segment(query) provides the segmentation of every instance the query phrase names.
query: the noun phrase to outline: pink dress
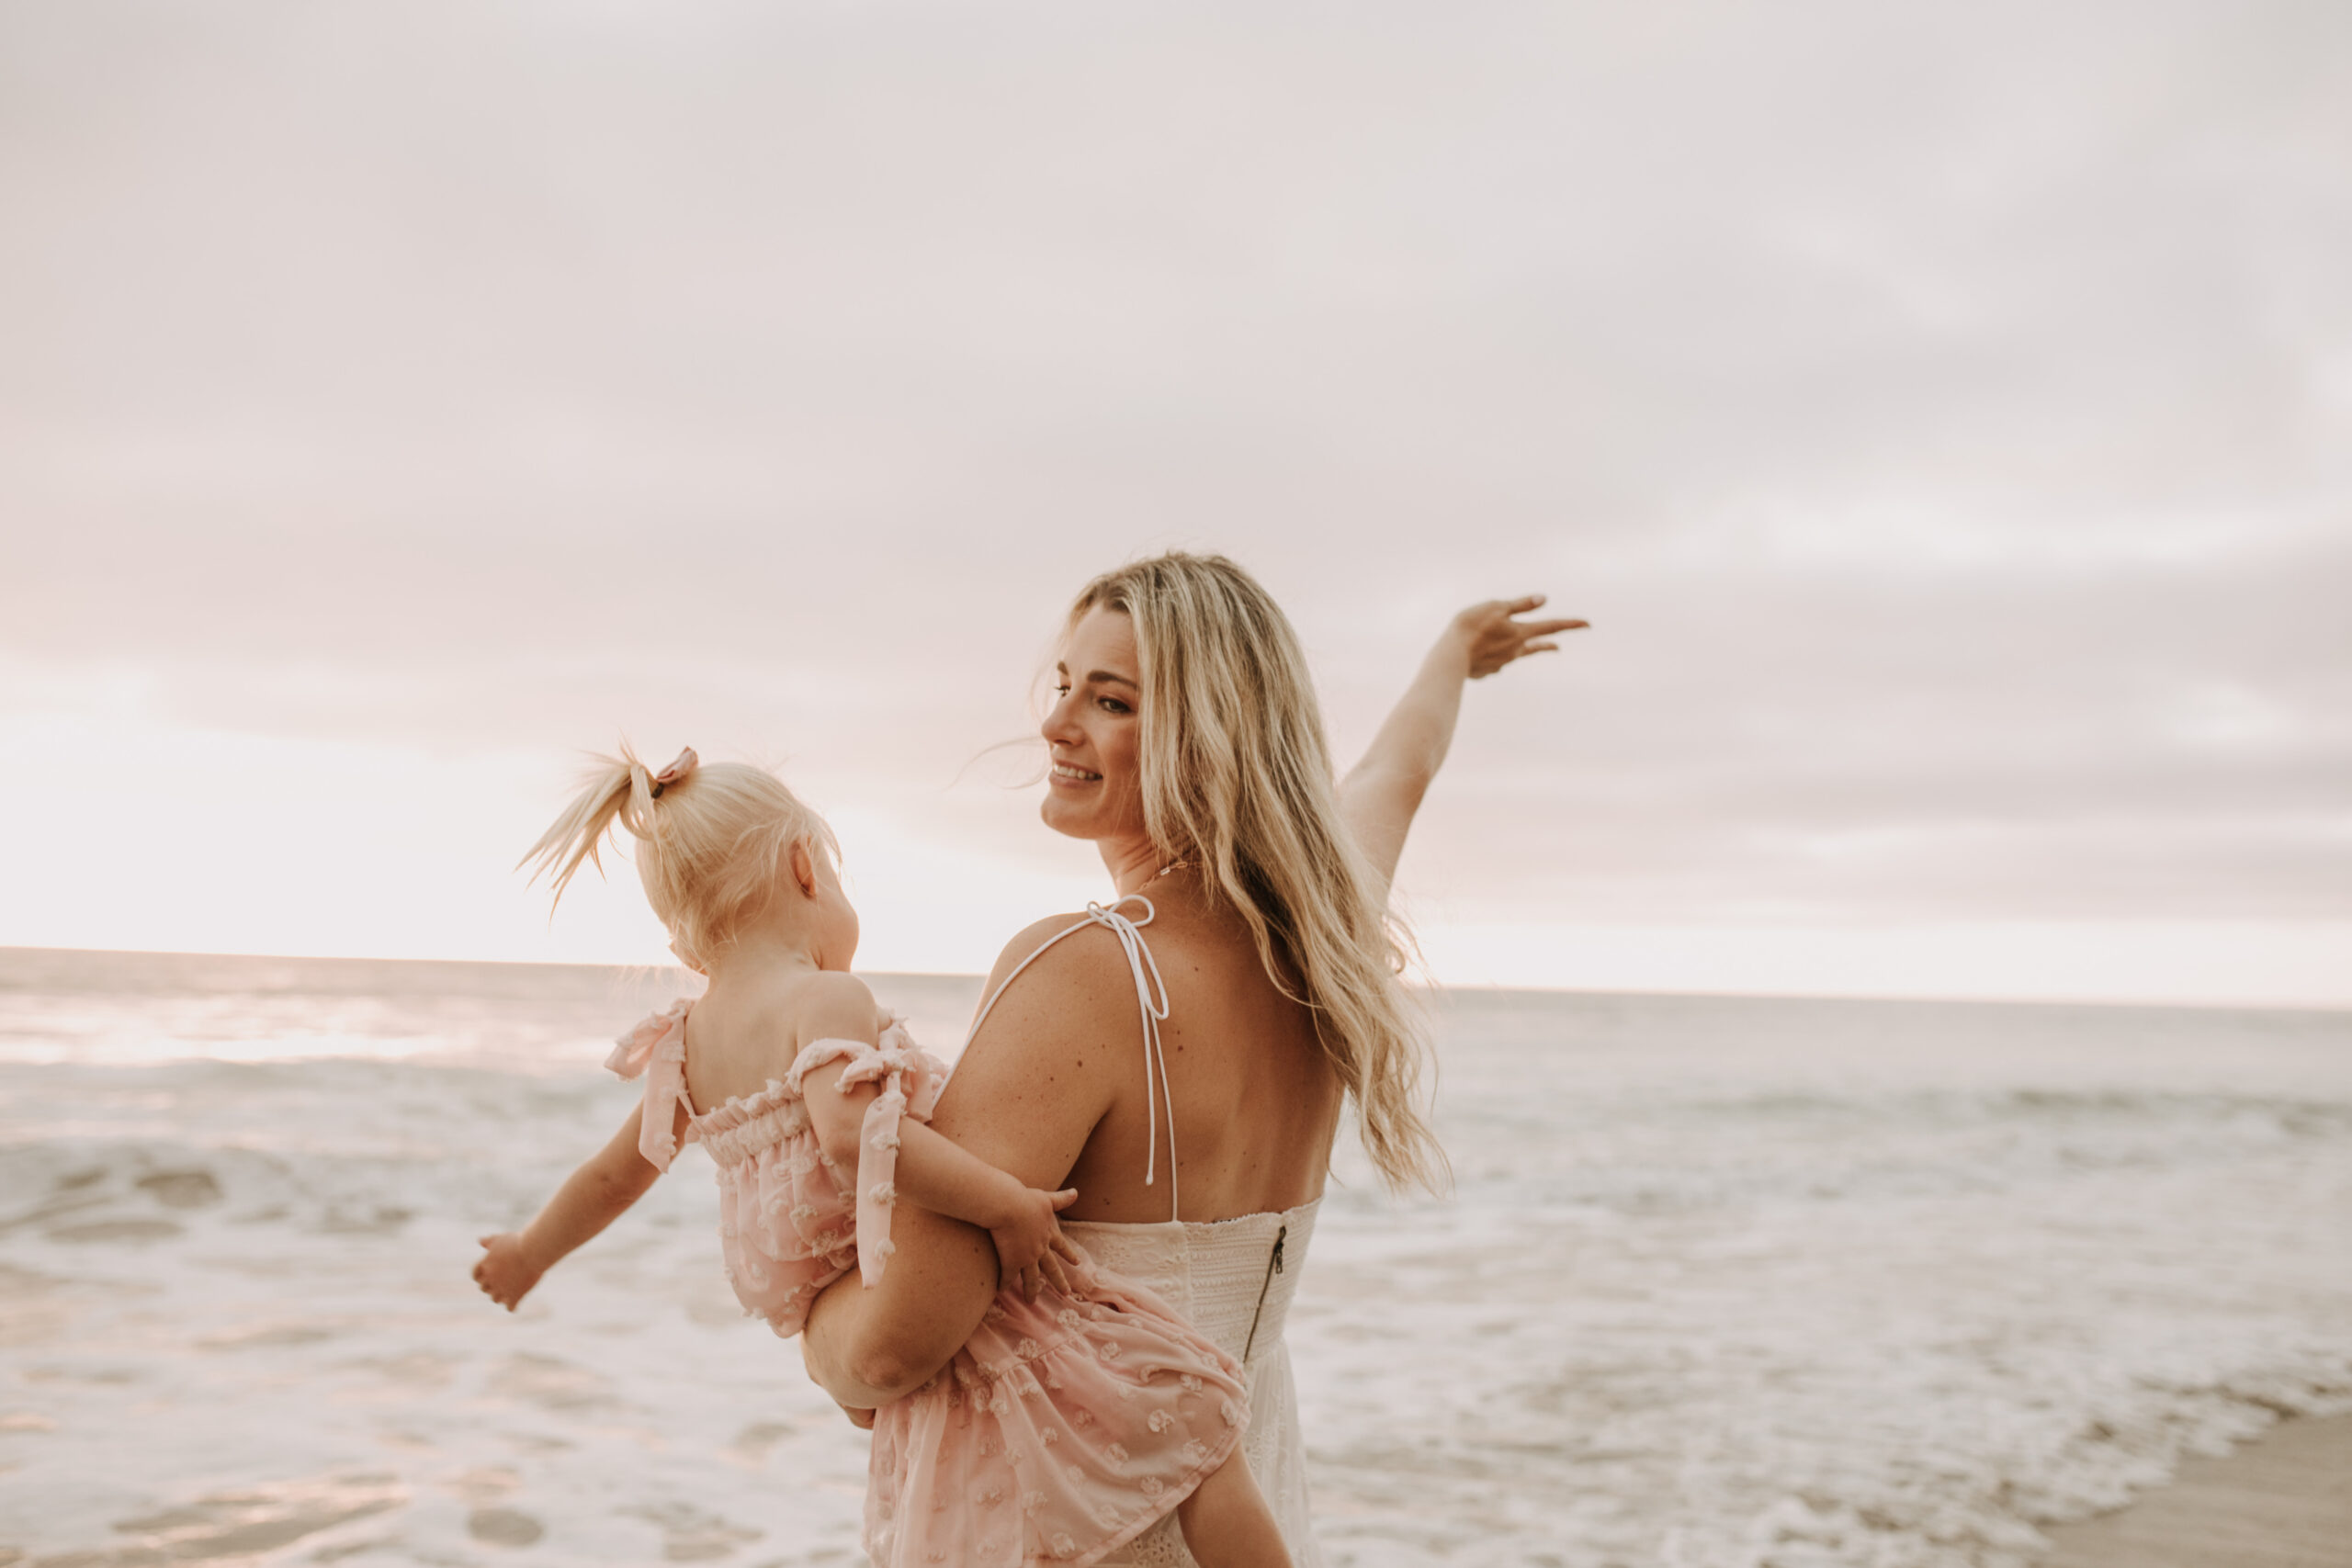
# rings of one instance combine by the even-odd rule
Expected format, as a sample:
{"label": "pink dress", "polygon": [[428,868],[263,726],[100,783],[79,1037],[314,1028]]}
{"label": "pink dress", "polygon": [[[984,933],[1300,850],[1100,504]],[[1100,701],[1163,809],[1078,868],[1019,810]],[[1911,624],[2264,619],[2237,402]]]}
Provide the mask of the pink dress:
{"label": "pink dress", "polygon": [[[1146,1290],[1091,1263],[1076,1269],[1073,1292],[1000,1293],[968,1343],[928,1385],[876,1412],[864,1545],[877,1568],[947,1563],[983,1568],[1094,1563],[1158,1524],[1235,1450],[1249,1415],[1240,1366]],[[930,1119],[948,1070],[893,1021],[877,1045],[828,1039],[805,1047],[784,1079],[699,1114],[684,1086],[686,998],[623,1035],[606,1065],[626,1077],[646,1077],[640,1152],[665,1171],[675,1154],[675,1107],[687,1108],[686,1141],[702,1143],[718,1168],[722,1248],[730,1282],[745,1308],[787,1337],[802,1328],[814,1295],[856,1266],[867,1285],[881,1276],[892,1250],[888,1232],[899,1118]],[[863,1122],[858,1170],[850,1180],[819,1146],[801,1092],[805,1074],[833,1060],[848,1060],[841,1086],[882,1085]]]}

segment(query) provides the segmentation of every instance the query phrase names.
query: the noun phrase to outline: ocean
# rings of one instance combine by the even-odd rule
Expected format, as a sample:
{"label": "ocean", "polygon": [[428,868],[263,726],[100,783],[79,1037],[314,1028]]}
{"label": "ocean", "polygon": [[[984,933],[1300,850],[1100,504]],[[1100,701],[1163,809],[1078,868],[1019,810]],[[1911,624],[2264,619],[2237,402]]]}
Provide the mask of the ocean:
{"label": "ocean", "polygon": [[[1386,1197],[1344,1148],[1291,1320],[1322,1545],[1334,1565],[1575,1564],[1579,1568],[1999,1568],[2033,1560],[2040,1525],[2096,1511],[2285,1415],[2352,1411],[2352,1014],[1463,992],[1431,998],[1442,1064],[1438,1118],[1458,1179],[1449,1199]],[[670,972],[0,951],[0,1565],[854,1563],[865,1442],[802,1377],[797,1348],[741,1316],[718,1273],[712,1186],[698,1151],[509,1317],[467,1278],[480,1234],[515,1225],[626,1117],[635,1092],[598,1068],[610,1035],[680,989]],[[877,975],[873,984],[934,1045],[958,1041],[978,981]]]}

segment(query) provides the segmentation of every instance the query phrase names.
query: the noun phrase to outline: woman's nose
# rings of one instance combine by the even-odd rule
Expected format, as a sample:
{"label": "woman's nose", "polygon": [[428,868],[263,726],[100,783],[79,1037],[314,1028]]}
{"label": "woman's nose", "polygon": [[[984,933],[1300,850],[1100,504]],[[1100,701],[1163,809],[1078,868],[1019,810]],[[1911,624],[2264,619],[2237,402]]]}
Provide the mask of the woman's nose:
{"label": "woman's nose", "polygon": [[1040,728],[1041,736],[1050,744],[1077,744],[1082,738],[1073,722],[1074,694],[1059,695],[1047,712]]}

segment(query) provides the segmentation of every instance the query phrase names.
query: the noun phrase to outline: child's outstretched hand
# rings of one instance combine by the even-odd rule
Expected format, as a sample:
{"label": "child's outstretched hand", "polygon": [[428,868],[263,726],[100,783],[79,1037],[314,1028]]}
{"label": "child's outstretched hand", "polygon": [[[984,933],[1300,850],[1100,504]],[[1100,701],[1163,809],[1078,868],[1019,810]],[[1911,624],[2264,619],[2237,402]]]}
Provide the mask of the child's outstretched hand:
{"label": "child's outstretched hand", "polygon": [[531,1259],[518,1233],[503,1233],[479,1237],[485,1253],[472,1269],[472,1277],[484,1293],[512,1313],[544,1274],[545,1269]]}
{"label": "child's outstretched hand", "polygon": [[1077,1189],[1068,1189],[1056,1192],[1023,1187],[1014,1189],[989,1230],[1000,1258],[1001,1283],[1007,1289],[1017,1283],[1025,1295],[1034,1297],[1044,1281],[1065,1286],[1060,1265],[1063,1260],[1077,1262],[1080,1255],[1061,1233],[1057,1215],[1078,1199]]}

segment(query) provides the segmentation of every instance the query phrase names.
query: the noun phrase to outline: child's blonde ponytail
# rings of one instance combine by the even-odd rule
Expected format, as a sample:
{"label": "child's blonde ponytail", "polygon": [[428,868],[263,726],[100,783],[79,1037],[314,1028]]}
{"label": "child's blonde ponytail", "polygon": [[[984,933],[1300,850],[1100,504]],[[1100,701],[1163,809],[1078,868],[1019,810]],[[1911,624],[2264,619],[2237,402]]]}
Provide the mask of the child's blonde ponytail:
{"label": "child's blonde ponytail", "polygon": [[628,812],[622,824],[638,839],[649,837],[648,818],[652,802],[650,774],[624,740],[621,758],[597,756],[584,789],[517,864],[534,866],[532,881],[549,875],[554,898],[559,901],[582,861],[594,863],[601,874],[600,846],[616,818]]}
{"label": "child's blonde ponytail", "polygon": [[770,773],[738,762],[702,766],[691,748],[658,774],[646,767],[624,740],[617,757],[595,755],[585,786],[518,864],[534,866],[532,880],[549,875],[555,899],[560,899],[583,860],[603,871],[599,851],[616,822],[640,843],[634,858],[649,901],[672,934],[673,952],[692,967],[707,970],[712,957],[729,942],[741,920],[763,907],[792,844],[804,841],[837,863],[838,845],[828,825]]}

